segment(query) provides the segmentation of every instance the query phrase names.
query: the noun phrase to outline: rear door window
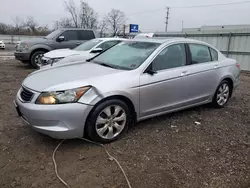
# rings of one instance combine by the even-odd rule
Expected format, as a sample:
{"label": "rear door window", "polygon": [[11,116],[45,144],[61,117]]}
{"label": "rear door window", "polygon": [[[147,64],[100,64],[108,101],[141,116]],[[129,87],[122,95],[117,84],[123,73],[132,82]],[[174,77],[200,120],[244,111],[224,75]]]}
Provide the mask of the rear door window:
{"label": "rear door window", "polygon": [[202,63],[209,62],[213,61],[211,59],[209,48],[208,46],[197,44],[189,44],[190,52],[191,52],[192,64],[197,64]]}
{"label": "rear door window", "polygon": [[94,32],[90,30],[79,30],[77,31],[79,39],[80,40],[90,40],[95,38]]}
{"label": "rear door window", "polygon": [[66,41],[74,40],[78,40],[78,37],[76,31],[70,30],[64,32],[63,33],[61,36],[64,36]]}

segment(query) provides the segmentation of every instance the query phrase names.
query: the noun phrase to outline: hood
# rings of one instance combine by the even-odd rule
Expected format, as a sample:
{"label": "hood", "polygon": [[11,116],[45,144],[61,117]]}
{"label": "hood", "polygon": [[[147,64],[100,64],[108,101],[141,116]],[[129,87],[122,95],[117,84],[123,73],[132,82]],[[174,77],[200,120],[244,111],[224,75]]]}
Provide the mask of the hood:
{"label": "hood", "polygon": [[118,73],[124,71],[102,66],[94,63],[90,63],[86,62],[87,63],[76,63],[71,65],[67,65],[63,66],[53,67],[49,69],[43,69],[32,73],[24,80],[22,85],[33,90],[41,92],[44,91],[57,91],[75,88],[84,86],[91,85],[91,80],[102,77],[108,75]]}
{"label": "hood", "polygon": [[34,39],[22,40],[21,43],[27,43],[25,44],[33,45],[43,43],[41,44],[47,43],[51,41],[50,39],[42,38],[32,38]]}
{"label": "hood", "polygon": [[73,55],[77,55],[81,53],[78,51],[67,49],[57,49],[59,50],[54,50],[49,52],[45,54],[44,53],[44,57],[52,59],[59,58],[67,57]]}

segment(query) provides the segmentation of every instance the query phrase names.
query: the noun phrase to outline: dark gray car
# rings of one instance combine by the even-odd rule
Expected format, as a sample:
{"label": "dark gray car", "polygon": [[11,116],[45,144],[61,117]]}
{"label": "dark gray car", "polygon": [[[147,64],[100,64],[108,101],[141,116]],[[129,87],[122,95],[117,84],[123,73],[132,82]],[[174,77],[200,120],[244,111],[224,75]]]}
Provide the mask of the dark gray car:
{"label": "dark gray car", "polygon": [[68,48],[72,49],[86,41],[97,37],[95,32],[93,30],[83,29],[78,29],[74,28],[72,29],[66,28],[68,29],[60,29],[56,30],[47,36],[42,38],[32,39],[24,41],[21,41],[17,48],[15,54],[14,52],[15,56],[16,59],[21,61],[24,63],[29,63],[35,68],[37,68],[40,61],[40,59],[43,55],[43,54],[56,49]]}

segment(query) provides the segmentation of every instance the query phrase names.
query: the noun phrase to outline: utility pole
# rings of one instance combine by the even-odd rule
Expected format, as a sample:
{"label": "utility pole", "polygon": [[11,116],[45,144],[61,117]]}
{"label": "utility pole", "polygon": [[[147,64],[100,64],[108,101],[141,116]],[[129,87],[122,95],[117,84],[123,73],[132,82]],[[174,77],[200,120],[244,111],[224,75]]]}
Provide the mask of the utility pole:
{"label": "utility pole", "polygon": [[165,25],[166,23],[165,32],[167,32],[168,28],[168,23],[170,11],[169,13],[170,9],[170,7],[167,7],[166,20]]}

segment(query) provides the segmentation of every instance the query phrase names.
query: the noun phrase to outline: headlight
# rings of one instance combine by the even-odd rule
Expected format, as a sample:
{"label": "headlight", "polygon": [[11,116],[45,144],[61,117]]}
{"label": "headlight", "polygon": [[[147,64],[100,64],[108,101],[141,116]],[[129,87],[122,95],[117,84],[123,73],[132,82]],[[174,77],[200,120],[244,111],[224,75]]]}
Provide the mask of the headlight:
{"label": "headlight", "polygon": [[58,104],[73,103],[78,101],[90,88],[90,86],[87,86],[79,88],[62,91],[48,92],[41,93],[37,100],[36,99],[36,104],[48,104],[46,105],[53,104]]}
{"label": "headlight", "polygon": [[27,43],[21,43],[19,46],[19,50],[26,51],[30,48],[29,47]]}

